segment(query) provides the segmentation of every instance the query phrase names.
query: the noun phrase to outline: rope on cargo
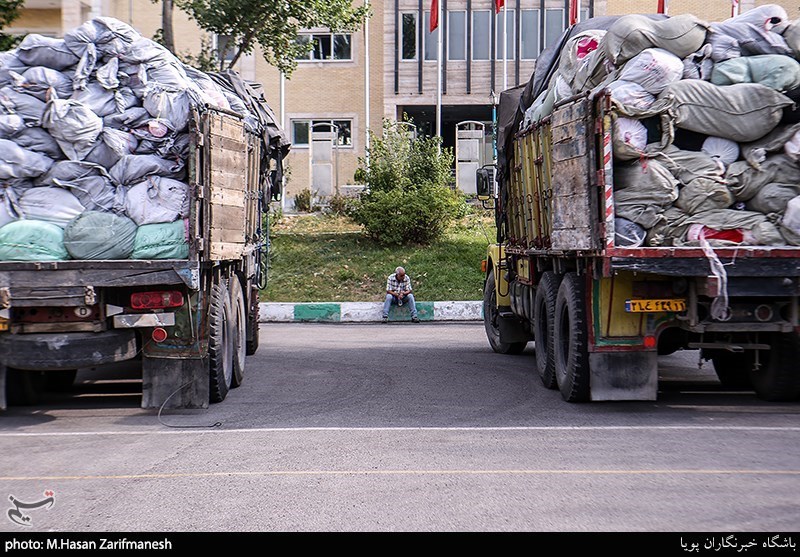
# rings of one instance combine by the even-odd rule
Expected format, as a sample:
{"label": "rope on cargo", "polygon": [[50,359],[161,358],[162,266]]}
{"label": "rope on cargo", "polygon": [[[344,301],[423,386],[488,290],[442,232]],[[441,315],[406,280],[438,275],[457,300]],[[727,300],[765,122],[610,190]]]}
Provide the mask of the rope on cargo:
{"label": "rope on cargo", "polygon": [[178,425],[164,422],[161,417],[162,412],[167,403],[172,397],[183,389],[192,384],[197,379],[193,379],[172,392],[164,401],[158,411],[158,419],[161,424],[167,427],[181,429],[204,428],[216,428],[221,426],[223,422],[219,421],[212,424]]}
{"label": "rope on cargo", "polygon": [[711,273],[718,279],[719,293],[713,300],[710,309],[711,317],[716,320],[724,321],[728,319],[729,315],[727,279],[727,273],[723,265],[708,241],[705,237],[704,232],[701,230],[699,237],[700,245],[704,254],[709,261]]}

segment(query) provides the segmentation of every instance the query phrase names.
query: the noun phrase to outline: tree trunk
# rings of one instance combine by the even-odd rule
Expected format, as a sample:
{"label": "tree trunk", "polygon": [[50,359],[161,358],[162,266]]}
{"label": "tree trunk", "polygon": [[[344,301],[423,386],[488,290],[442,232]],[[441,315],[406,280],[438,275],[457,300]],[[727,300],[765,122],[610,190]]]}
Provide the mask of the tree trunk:
{"label": "tree trunk", "polygon": [[162,0],[162,30],[163,44],[170,52],[175,53],[173,22],[173,6],[174,8],[173,0]]}

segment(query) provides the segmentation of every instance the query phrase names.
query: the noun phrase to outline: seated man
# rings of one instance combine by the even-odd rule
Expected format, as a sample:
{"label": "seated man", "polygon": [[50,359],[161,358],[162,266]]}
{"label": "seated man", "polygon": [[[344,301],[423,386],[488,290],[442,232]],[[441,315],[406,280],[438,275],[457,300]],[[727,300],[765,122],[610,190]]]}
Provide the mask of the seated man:
{"label": "seated man", "polygon": [[419,323],[414,297],[412,293],[412,288],[410,280],[403,267],[397,267],[394,274],[390,275],[387,280],[386,291],[386,295],[383,308],[382,317],[382,322],[388,322],[388,316],[390,308],[393,303],[401,306],[407,302],[410,312],[412,322]]}

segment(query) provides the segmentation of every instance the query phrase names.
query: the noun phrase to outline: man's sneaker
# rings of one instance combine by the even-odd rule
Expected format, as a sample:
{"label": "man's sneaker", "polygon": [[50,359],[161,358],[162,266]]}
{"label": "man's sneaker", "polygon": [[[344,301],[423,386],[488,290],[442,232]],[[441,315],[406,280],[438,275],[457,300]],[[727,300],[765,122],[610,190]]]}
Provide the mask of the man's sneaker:
{"label": "man's sneaker", "polygon": [[398,307],[402,307],[403,303],[402,299],[399,299],[398,302]]}
{"label": "man's sneaker", "polygon": [[382,321],[383,323],[387,323],[389,319],[388,316],[382,316]]}
{"label": "man's sneaker", "polygon": [[412,317],[411,321],[414,323],[419,323],[420,321],[420,319],[419,318],[415,316],[416,317]]}

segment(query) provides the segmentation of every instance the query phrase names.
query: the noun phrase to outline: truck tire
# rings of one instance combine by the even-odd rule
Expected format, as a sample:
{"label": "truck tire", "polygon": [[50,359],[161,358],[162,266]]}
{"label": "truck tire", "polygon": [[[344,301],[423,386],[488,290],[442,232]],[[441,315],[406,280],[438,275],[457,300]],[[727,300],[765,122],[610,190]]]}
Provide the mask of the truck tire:
{"label": "truck tire", "polygon": [[233,370],[231,386],[235,388],[241,385],[244,374],[246,354],[247,314],[244,296],[240,281],[237,275],[233,274],[229,281],[229,289],[233,319],[231,323],[233,334],[232,342],[233,346]]}
{"label": "truck tire", "polygon": [[209,308],[209,360],[210,392],[209,399],[211,403],[222,402],[226,397],[232,384],[234,352],[232,319],[233,313],[227,286],[223,283],[217,283],[212,286]]}
{"label": "truck tire", "polygon": [[45,377],[44,372],[40,371],[21,370],[12,368],[6,368],[6,397],[8,405],[21,406],[30,406],[38,404],[45,389]]}
{"label": "truck tire", "polygon": [[556,300],[559,287],[560,277],[551,271],[543,273],[537,286],[534,301],[534,332],[536,367],[543,384],[547,389],[555,389],[557,385],[555,374],[554,351],[554,325]]}
{"label": "truck tire", "polygon": [[751,350],[746,351],[743,353],[736,353],[725,350],[709,350],[703,354],[711,358],[715,372],[722,386],[734,389],[746,389],[751,388],[749,374],[754,367],[755,363],[755,352]]}
{"label": "truck tire", "polygon": [[581,402],[588,401],[590,397],[590,376],[585,299],[585,286],[582,278],[573,273],[569,273],[564,276],[559,288],[556,301],[554,327],[554,359],[556,380],[563,399],[568,402]]}
{"label": "truck tire", "polygon": [[484,323],[487,336],[490,345],[494,352],[504,354],[521,354],[524,350],[527,344],[526,342],[519,342],[505,343],[500,341],[500,335],[498,323],[499,313],[496,303],[496,285],[494,271],[490,271],[485,284],[483,305]]}
{"label": "truck tire", "polygon": [[798,371],[798,361],[800,361],[800,335],[796,333],[773,333],[771,341],[771,350],[762,352],[767,360],[758,370],[750,370],[750,380],[753,388],[759,398],[769,401],[791,401],[797,399],[800,394],[800,371]]}

